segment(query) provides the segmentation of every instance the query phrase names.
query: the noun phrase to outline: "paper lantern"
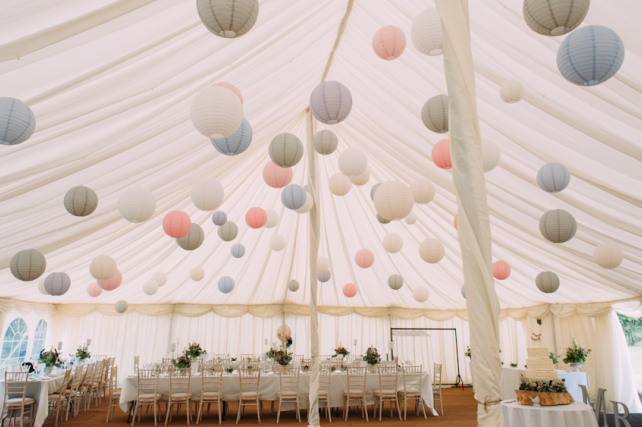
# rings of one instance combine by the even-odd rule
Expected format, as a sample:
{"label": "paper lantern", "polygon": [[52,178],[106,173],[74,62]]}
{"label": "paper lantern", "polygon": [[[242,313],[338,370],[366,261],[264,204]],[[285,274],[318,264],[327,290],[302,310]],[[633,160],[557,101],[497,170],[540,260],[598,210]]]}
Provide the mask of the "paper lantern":
{"label": "paper lantern", "polygon": [[500,90],[500,96],[503,101],[507,103],[516,103],[520,101],[523,97],[525,93],[525,89],[523,85],[520,81],[514,80],[508,80],[501,85]]}
{"label": "paper lantern", "polygon": [[419,248],[419,252],[420,256],[425,262],[430,263],[437,263],[442,260],[445,254],[445,250],[444,246],[442,242],[436,239],[431,238],[427,238],[420,244]]}
{"label": "paper lantern", "polygon": [[287,168],[280,167],[270,161],[265,166],[263,170],[263,178],[267,185],[273,188],[282,188],[288,185],[292,181],[293,172],[291,168]]}
{"label": "paper lantern", "polygon": [[204,233],[202,228],[196,223],[192,223],[189,231],[186,235],[181,238],[176,239],[177,244],[183,249],[189,251],[194,250],[201,246],[204,240]]}
{"label": "paper lantern", "polygon": [[220,211],[216,211],[212,216],[212,221],[215,225],[219,226],[223,226],[227,221],[227,216],[225,212]]}
{"label": "paper lantern", "polygon": [[90,264],[90,274],[96,279],[100,281],[107,280],[111,279],[116,273],[118,271],[116,262],[113,258],[106,255],[100,255],[94,258]]}
{"label": "paper lantern", "polygon": [[128,309],[128,304],[126,301],[122,300],[121,300],[115,303],[115,311],[121,314],[126,312]]}
{"label": "paper lantern", "polygon": [[535,281],[537,287],[541,292],[548,293],[553,293],[557,291],[560,285],[560,280],[558,276],[554,273],[549,271],[543,271],[538,274]]}
{"label": "paper lantern", "polygon": [[434,164],[438,167],[442,169],[452,169],[452,164],[450,154],[449,143],[449,139],[442,139],[435,144],[432,149],[431,154]]}
{"label": "paper lantern", "polygon": [[429,294],[428,288],[425,286],[420,285],[416,287],[413,291],[413,298],[418,302],[422,303],[428,300]]}
{"label": "paper lantern", "polygon": [[336,135],[330,130],[320,130],[314,135],[313,140],[313,144],[315,151],[322,155],[328,155],[334,152],[338,145],[338,139]]}
{"label": "paper lantern", "polygon": [[523,15],[527,24],[533,31],[546,36],[557,36],[565,34],[573,30],[579,26],[584,19],[589,9],[590,0],[525,0],[523,6]]}
{"label": "paper lantern", "polygon": [[374,263],[374,254],[370,250],[366,249],[360,249],[355,255],[355,262],[359,267],[363,268],[367,268],[371,267]]}
{"label": "paper lantern", "polygon": [[41,294],[46,295],[48,295],[44,287],[44,278],[39,282],[38,286],[38,290]]}
{"label": "paper lantern", "polygon": [[274,210],[268,209],[267,211],[266,209],[267,220],[265,226],[267,228],[272,228],[276,226],[278,224],[279,220],[279,216]]}
{"label": "paper lantern", "polygon": [[227,221],[223,226],[219,227],[217,231],[220,238],[224,241],[228,242],[233,240],[237,237],[238,233],[238,228],[236,224],[232,221]]}
{"label": "paper lantern", "polygon": [[262,208],[258,207],[254,207],[249,209],[245,216],[246,222],[249,227],[254,229],[258,229],[264,226],[267,221],[267,214]]}
{"label": "paper lantern", "polygon": [[310,109],[316,119],[326,124],[336,124],[346,119],[351,110],[352,104],[352,97],[348,88],[344,85],[335,81],[327,81],[318,85],[313,91],[310,98]]}
{"label": "paper lantern", "polygon": [[498,147],[492,140],[484,138],[481,142],[482,148],[482,155],[483,169],[485,173],[489,172],[495,168],[499,163],[501,157],[501,153]]}
{"label": "paper lantern", "polygon": [[186,236],[189,232],[192,224],[189,216],[185,212],[174,210],[166,214],[163,220],[163,229],[168,236],[175,238],[180,238]]}
{"label": "paper lantern", "polygon": [[378,213],[377,212],[376,217],[379,223],[386,225],[384,224],[387,224],[391,222],[391,221],[383,217]]}
{"label": "paper lantern", "polygon": [[23,250],[15,254],[10,261],[10,270],[14,277],[22,281],[31,281],[37,279],[45,272],[46,266],[46,259],[42,253],[34,249],[26,249],[28,250]]}
{"label": "paper lantern", "polygon": [[411,27],[411,39],[416,49],[422,53],[431,56],[437,56],[443,54],[443,38],[441,22],[437,9],[433,7],[423,11],[416,16]]}
{"label": "paper lantern", "polygon": [[412,225],[416,223],[417,219],[416,215],[413,211],[406,216],[405,221],[407,224]]}
{"label": "paper lantern", "polygon": [[159,272],[155,272],[152,276],[152,280],[153,280],[157,283],[159,287],[161,287],[165,285],[167,281],[167,276],[164,272],[158,271]]}
{"label": "paper lantern", "polygon": [[418,204],[426,204],[433,200],[435,193],[435,188],[432,182],[427,179],[423,178],[419,178],[410,184],[410,189],[412,193],[414,202]]}
{"label": "paper lantern", "polygon": [[211,139],[220,139],[229,137],[237,131],[241,125],[243,120],[243,107],[239,99],[234,92],[226,88],[217,86],[202,88],[195,96],[192,101],[190,112],[192,122],[197,131],[203,135]]}
{"label": "paper lantern", "polygon": [[395,290],[399,290],[403,285],[403,277],[398,274],[394,274],[388,277],[388,285],[391,289]]}
{"label": "paper lantern", "polygon": [[328,182],[331,193],[337,196],[343,196],[347,194],[350,190],[352,186],[350,179],[346,176],[340,173],[336,173],[331,176]]}
{"label": "paper lantern", "polygon": [[92,189],[82,186],[78,186],[69,190],[64,197],[64,205],[66,210],[72,215],[82,217],[87,216],[94,212],[98,204],[98,199],[96,194]]}
{"label": "paper lantern", "polygon": [[303,155],[304,151],[303,145],[299,138],[295,135],[290,133],[282,133],[275,136],[270,143],[269,148],[269,155],[273,163],[280,167],[293,167],[300,161]]}
{"label": "paper lantern", "polygon": [[393,25],[389,25],[381,28],[376,32],[373,38],[373,47],[374,51],[379,58],[386,60],[393,60],[399,57],[404,52],[406,45],[406,38],[404,32],[399,28]]}
{"label": "paper lantern", "polygon": [[276,251],[280,251],[284,249],[286,245],[286,238],[281,235],[276,235],[272,236],[269,243],[272,250]]}
{"label": "paper lantern", "polygon": [[568,169],[563,165],[559,163],[549,163],[541,167],[537,174],[537,182],[540,188],[550,193],[556,193],[565,189],[570,184],[571,175]]}
{"label": "paper lantern", "polygon": [[321,256],[319,256],[317,260],[317,271],[320,273],[328,271],[330,266],[330,262],[328,258]]}
{"label": "paper lantern", "polygon": [[44,285],[45,290],[49,295],[56,296],[60,296],[64,294],[69,290],[71,284],[70,278],[66,273],[62,272],[52,272],[45,278]]}
{"label": "paper lantern", "polygon": [[577,224],[575,219],[569,212],[559,209],[547,211],[540,219],[539,226],[541,234],[548,240],[554,243],[563,243],[568,241],[573,238],[577,230]]}
{"label": "paper lantern", "polygon": [[593,86],[603,83],[617,73],[623,62],[625,54],[625,48],[618,34],[609,28],[597,25],[591,25],[577,29],[567,36],[559,47],[557,55],[557,64],[560,72],[569,82],[582,86]]}
{"label": "paper lantern", "polygon": [[194,281],[198,281],[202,280],[205,276],[205,272],[203,268],[199,267],[195,267],[191,269],[190,274],[190,278]]}
{"label": "paper lantern", "polygon": [[156,201],[152,193],[140,187],[135,187],[127,190],[119,196],[118,205],[119,211],[122,217],[128,221],[134,223],[140,223],[149,220],[154,214],[156,207]]}
{"label": "paper lantern", "polygon": [[282,202],[285,207],[289,209],[294,210],[298,209],[304,206],[307,198],[307,195],[305,191],[302,187],[296,184],[290,184],[282,190],[281,197]]}
{"label": "paper lantern", "polygon": [[218,284],[218,288],[222,293],[227,294],[231,292],[234,288],[234,284],[235,285],[234,281],[231,277],[227,276],[224,276],[219,279]]}
{"label": "paper lantern", "polygon": [[242,36],[250,30],[256,22],[259,11],[259,0],[197,0],[197,10],[200,18],[205,27],[211,32],[216,35],[225,38],[234,38]]}
{"label": "paper lantern", "polygon": [[288,289],[292,292],[297,292],[300,286],[298,281],[296,280],[291,280],[288,284]]}
{"label": "paper lantern", "polygon": [[400,235],[394,233],[390,233],[385,236],[383,240],[383,246],[386,251],[390,253],[397,253],[402,249],[403,245],[403,240]]}
{"label": "paper lantern", "polygon": [[511,271],[509,264],[503,261],[497,261],[492,264],[493,276],[498,280],[503,280],[507,279],[510,275]]}
{"label": "paper lantern", "polygon": [[290,327],[286,325],[281,325],[277,330],[277,337],[279,340],[284,342],[289,340],[292,336],[292,332]]}
{"label": "paper lantern", "polygon": [[366,184],[369,181],[370,177],[370,172],[369,168],[365,168],[367,169],[361,174],[357,176],[349,178],[352,184],[356,185],[357,186],[362,186]]}
{"label": "paper lantern", "polygon": [[457,213],[454,217],[453,224],[455,229],[457,230]]}
{"label": "paper lantern", "polygon": [[406,217],[412,210],[414,203],[413,193],[408,185],[399,181],[386,181],[377,189],[374,200],[375,209],[382,217],[388,220],[400,220]]}
{"label": "paper lantern", "polygon": [[234,245],[233,245],[230,252],[233,257],[238,259],[243,257],[245,253],[245,248],[242,244],[238,243]]}
{"label": "paper lantern", "polygon": [[298,213],[302,214],[306,213],[310,211],[314,205],[314,200],[310,194],[306,192],[306,201],[302,207],[294,211]]}
{"label": "paper lantern", "polygon": [[623,254],[621,249],[617,245],[609,243],[600,243],[594,250],[593,256],[596,263],[603,268],[608,269],[613,269],[617,267],[622,263],[623,259]]}
{"label": "paper lantern", "polygon": [[330,270],[328,270],[324,272],[318,272],[317,277],[320,282],[324,283],[330,280],[331,276],[331,274]]}
{"label": "paper lantern", "polygon": [[158,291],[159,287],[157,283],[153,280],[150,279],[145,282],[143,286],[143,291],[145,294],[150,296],[153,295]]}
{"label": "paper lantern", "polygon": [[366,155],[358,148],[350,148],[345,150],[340,154],[338,164],[341,173],[349,177],[356,177],[363,173],[367,170],[368,163]]}
{"label": "paper lantern", "polygon": [[112,277],[106,280],[98,280],[97,285],[102,289],[106,291],[111,291],[117,289],[122,283],[123,277],[121,272],[117,268]]}
{"label": "paper lantern", "polygon": [[350,283],[347,283],[343,288],[343,293],[347,298],[351,298],[355,296],[357,292],[357,288],[354,284]]}
{"label": "paper lantern", "polygon": [[449,128],[449,99],[447,95],[441,94],[429,99],[424,105],[421,112],[421,117],[424,124],[429,130],[440,134],[448,132]]}
{"label": "paper lantern", "polygon": [[465,286],[462,286],[461,289],[461,293],[464,299],[466,299]]}
{"label": "paper lantern", "polygon": [[95,282],[93,282],[88,285],[87,290],[87,294],[91,297],[98,297],[102,292],[102,288]]}
{"label": "paper lantern", "polygon": [[371,190],[370,193],[371,200],[374,201],[374,196],[378,188],[380,187],[381,183],[378,183],[374,185]]}
{"label": "paper lantern", "polygon": [[210,140],[215,149],[222,154],[229,156],[237,155],[243,153],[250,145],[252,141],[253,135],[251,124],[244,117],[240,126],[233,134],[228,137],[219,139],[212,139]]}
{"label": "paper lantern", "polygon": [[36,119],[34,114],[30,108],[25,103],[18,99],[7,97],[0,97],[0,129],[2,129],[0,140],[0,144],[5,145],[15,145],[23,142],[30,138],[34,131],[36,126]]}
{"label": "paper lantern", "polygon": [[211,211],[215,210],[223,203],[224,197],[224,190],[222,185],[215,178],[203,178],[195,183],[192,187],[191,192],[191,198],[193,203],[199,210],[206,211]]}
{"label": "paper lantern", "polygon": [[235,86],[232,84],[228,82],[217,82],[210,86],[218,86],[226,88],[230,90],[236,94],[241,102],[242,105],[243,103],[243,99],[241,91]]}

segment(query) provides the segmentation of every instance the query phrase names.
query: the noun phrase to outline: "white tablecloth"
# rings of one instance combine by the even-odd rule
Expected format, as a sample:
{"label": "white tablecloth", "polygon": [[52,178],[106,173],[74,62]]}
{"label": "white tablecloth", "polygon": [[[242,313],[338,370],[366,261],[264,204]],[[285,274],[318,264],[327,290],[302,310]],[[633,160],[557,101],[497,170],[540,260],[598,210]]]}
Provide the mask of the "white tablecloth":
{"label": "white tablecloth", "polygon": [[580,402],[575,402],[569,405],[538,407],[519,405],[515,402],[508,403],[502,402],[502,409],[505,427],[597,427],[598,425],[593,410],[585,404]]}
{"label": "white tablecloth", "polygon": [[[502,367],[502,373],[500,385],[500,396],[501,400],[509,400],[516,399],[515,390],[519,389],[519,384],[520,376],[526,373],[526,369],[507,367]],[[588,389],[589,381],[588,373],[584,372],[570,372],[562,370],[557,370],[559,379],[564,379],[568,391],[576,402],[582,402],[582,393],[579,385],[585,385]]]}
{"label": "white tablecloth", "polygon": [[[35,416],[35,427],[41,427],[48,415],[48,395],[53,393],[61,387],[65,375],[61,375],[54,378],[44,379],[28,379],[26,397],[34,398],[35,402],[34,412]],[[0,396],[4,396],[4,379],[0,381]]]}

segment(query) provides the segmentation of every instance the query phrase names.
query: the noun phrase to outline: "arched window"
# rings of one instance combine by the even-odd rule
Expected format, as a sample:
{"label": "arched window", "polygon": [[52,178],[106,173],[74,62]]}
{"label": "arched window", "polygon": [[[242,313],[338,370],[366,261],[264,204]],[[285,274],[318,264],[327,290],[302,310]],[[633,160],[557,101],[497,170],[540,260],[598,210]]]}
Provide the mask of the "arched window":
{"label": "arched window", "polygon": [[43,318],[38,322],[34,337],[34,340],[31,355],[38,357],[43,349],[44,349],[47,331],[47,323]]}
{"label": "arched window", "polygon": [[24,361],[26,355],[28,340],[28,334],[27,325],[24,320],[20,318],[17,318],[11,322],[5,334],[2,349],[0,366],[8,366],[20,364]]}

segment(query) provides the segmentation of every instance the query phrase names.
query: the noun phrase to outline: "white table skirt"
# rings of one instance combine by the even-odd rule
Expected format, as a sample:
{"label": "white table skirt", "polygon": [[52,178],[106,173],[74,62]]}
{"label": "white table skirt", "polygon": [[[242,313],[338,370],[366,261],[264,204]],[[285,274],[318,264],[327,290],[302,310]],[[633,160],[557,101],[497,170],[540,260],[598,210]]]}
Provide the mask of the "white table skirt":
{"label": "white table skirt", "polygon": [[598,425],[593,410],[586,404],[579,402],[575,402],[569,405],[537,407],[523,405],[519,405],[515,402],[508,403],[502,402],[502,409],[505,427],[597,427]]}
{"label": "white table skirt", "polygon": [[[48,415],[48,395],[53,393],[61,387],[64,378],[64,374],[61,375],[54,378],[44,379],[29,379],[27,386],[26,397],[34,398],[35,402],[34,410],[35,418],[35,427],[41,427]],[[0,380],[0,396],[4,396],[4,391],[5,385],[4,380]]]}
{"label": "white table skirt", "polygon": [[[501,400],[509,400],[516,399],[515,390],[519,389],[520,380],[520,376],[526,373],[526,369],[507,367],[502,367],[502,373],[500,385],[500,396]],[[590,386],[588,373],[584,372],[570,372],[562,370],[557,370],[559,379],[564,379],[568,391],[576,402],[582,402],[582,393],[579,385],[584,385],[588,388],[589,384]]]}

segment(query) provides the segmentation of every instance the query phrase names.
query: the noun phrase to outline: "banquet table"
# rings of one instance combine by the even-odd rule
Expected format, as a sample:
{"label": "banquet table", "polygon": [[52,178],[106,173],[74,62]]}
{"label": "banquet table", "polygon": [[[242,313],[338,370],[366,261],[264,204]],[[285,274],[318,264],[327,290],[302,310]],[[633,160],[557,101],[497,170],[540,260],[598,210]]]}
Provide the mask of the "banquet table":
{"label": "banquet table", "polygon": [[[50,377],[43,377],[39,379],[28,379],[27,386],[26,397],[34,398],[35,402],[34,411],[35,427],[41,427],[48,415],[48,395],[53,393],[61,387],[64,379],[64,374],[54,374]],[[5,385],[4,380],[0,380],[0,396],[4,396],[4,391]]]}
{"label": "banquet table", "polygon": [[[502,372],[500,386],[500,400],[507,400],[516,399],[515,390],[519,389],[519,384],[520,376],[526,373],[526,369],[507,367],[502,367]],[[583,402],[582,392],[579,385],[584,385],[588,388],[590,384],[588,373],[584,372],[572,372],[561,370],[556,370],[560,379],[564,379],[568,391],[576,402]]]}
{"label": "banquet table", "polygon": [[569,405],[549,406],[536,407],[516,404],[518,402],[503,402],[501,403],[505,427],[598,427],[594,412],[589,406],[581,402],[575,402]]}

